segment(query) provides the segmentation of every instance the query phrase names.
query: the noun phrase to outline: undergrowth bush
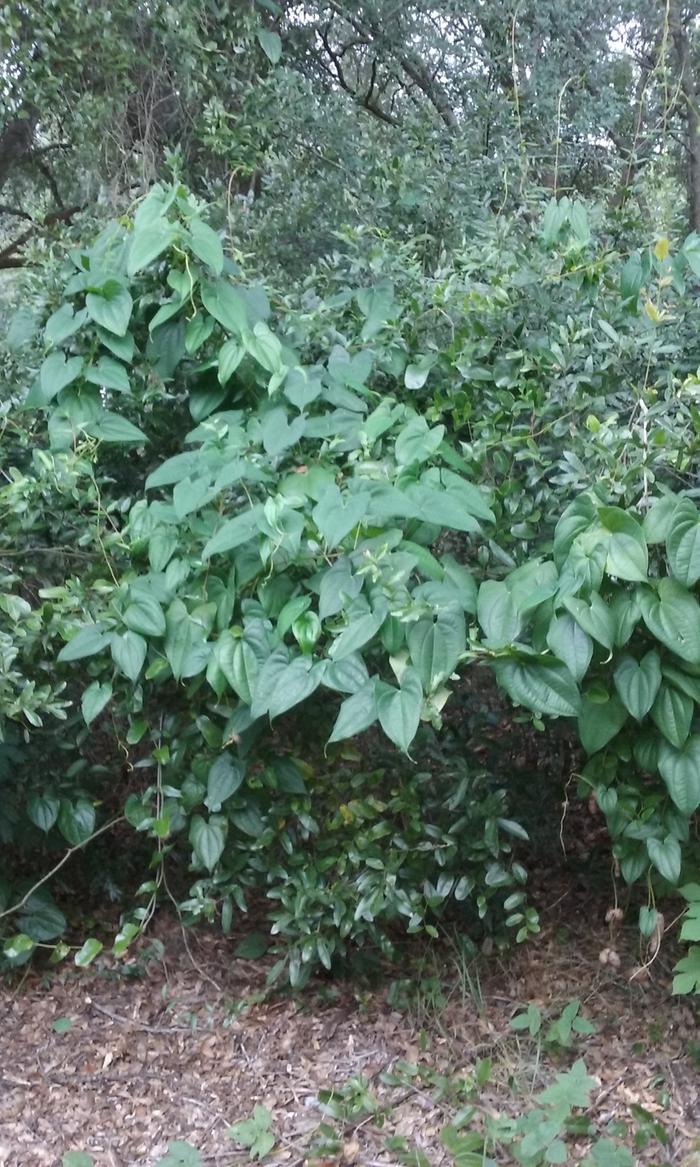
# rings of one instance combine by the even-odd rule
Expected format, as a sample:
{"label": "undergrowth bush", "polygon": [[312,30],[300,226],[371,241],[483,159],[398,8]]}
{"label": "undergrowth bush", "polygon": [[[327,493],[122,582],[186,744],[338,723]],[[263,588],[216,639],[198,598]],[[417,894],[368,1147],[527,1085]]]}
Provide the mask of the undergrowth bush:
{"label": "undergrowth bush", "polygon": [[[22,562],[6,576],[2,611],[10,620],[3,716],[26,725],[69,712],[78,757],[59,775],[42,769],[16,784],[3,830],[16,856],[44,836],[47,854],[64,843],[79,850],[109,824],[97,818],[110,780],[86,754],[93,734],[113,734],[129,772],[123,815],[152,844],[151,875],[139,889],[144,905],[126,913],[114,950],[123,952],[174,882],[185,918],[232,921],[258,892],[273,902],[268,914],[293,984],[362,943],[388,952],[396,926],[428,929],[455,900],[497,934],[502,920],[523,940],[538,924],[524,900],[522,866],[511,861],[509,838],[525,834],[509,817],[502,790],[464,758],[411,770],[410,752],[422,722],[438,730],[455,674],[466,666],[491,666],[504,692],[534,715],[575,719],[590,761],[581,779],[608,817],[616,860],[626,881],[647,880],[650,898],[642,929],[655,929],[653,878],[674,885],[692,869],[691,824],[700,801],[697,733],[700,521],[693,498],[698,383],[684,357],[688,323],[681,282],[700,267],[695,237],[674,257],[667,240],[624,260],[595,238],[581,203],[550,203],[538,237],[504,247],[503,229],[431,280],[420,280],[409,257],[396,280],[385,273],[389,249],[346,257],[311,290],[280,300],[245,278],[184,188],[155,186],[131,219],[110,224],[90,247],[77,247],[66,260],[62,295],[37,336],[27,327],[14,344],[37,374],[8,416],[20,432],[18,464],[0,496]],[[8,871],[4,914],[24,913],[4,952],[16,963],[63,932],[65,921],[46,893]],[[382,768],[346,765],[348,742],[376,725],[409,760]],[[102,945],[91,938],[77,953],[78,964],[92,960]],[[330,287],[349,266],[357,286]],[[179,873],[188,862],[191,884],[181,894]]]}

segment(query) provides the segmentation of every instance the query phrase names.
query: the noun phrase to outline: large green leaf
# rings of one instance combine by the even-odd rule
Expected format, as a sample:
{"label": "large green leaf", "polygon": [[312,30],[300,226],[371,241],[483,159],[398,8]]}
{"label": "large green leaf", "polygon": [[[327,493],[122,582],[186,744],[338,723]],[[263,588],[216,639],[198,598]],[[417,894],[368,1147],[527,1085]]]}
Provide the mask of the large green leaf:
{"label": "large green leaf", "polygon": [[242,341],[246,350],[263,368],[272,373],[283,373],[285,367],[282,360],[282,348],[281,343],[264,321],[258,321],[252,330],[245,330],[242,335]]}
{"label": "large green leaf", "polygon": [[175,237],[175,226],[164,218],[150,222],[139,222],[132,234],[129,249],[127,261],[127,275],[132,276],[147,266],[172,245]]}
{"label": "large green leaf", "polygon": [[678,580],[662,579],[658,584],[655,592],[650,589],[643,589],[639,598],[643,619],[651,633],[668,648],[680,658],[693,664],[700,665],[700,606],[694,597]]}
{"label": "large green leaf", "polygon": [[26,406],[31,407],[48,405],[62,390],[72,383],[80,376],[83,365],[83,358],[78,356],[66,358],[65,353],[58,351],[53,351],[43,362],[40,369],[39,380],[34,385],[26,397]]}
{"label": "large green leaf", "polygon": [[613,597],[610,609],[612,614],[615,632],[614,637],[614,645],[618,648],[623,647],[630,639],[641,617],[641,610],[637,590],[631,593],[627,590],[620,589]]}
{"label": "large green leaf", "polygon": [[497,660],[494,665],[497,681],[513,700],[534,712],[554,716],[578,716],[580,703],[580,694],[574,678],[564,664],[553,665],[536,662],[531,663],[512,660]]}
{"label": "large green leaf", "polygon": [[558,521],[555,528],[553,553],[556,566],[561,569],[566,561],[574,541],[596,521],[597,514],[595,505],[589,495],[583,495],[572,502],[565,510]]}
{"label": "large green leaf", "polygon": [[172,527],[157,527],[150,536],[148,548],[149,563],[153,571],[157,573],[164,571],[179,545],[177,534]]}
{"label": "large green leaf", "polygon": [[589,604],[583,600],[575,597],[564,597],[564,605],[580,627],[589,635],[609,650],[613,647],[615,632],[614,621],[612,613],[600,595],[594,593]]}
{"label": "large green leaf", "polygon": [[643,532],[648,545],[664,543],[670,530],[672,517],[680,498],[674,494],[668,494],[654,500],[644,519],[643,526]]}
{"label": "large green leaf", "polygon": [[567,613],[554,619],[547,630],[547,644],[551,652],[567,666],[575,680],[581,681],[587,672],[593,653],[593,643],[591,638],[576,622],[571,615]]}
{"label": "large green leaf", "polygon": [[201,294],[202,302],[207,311],[212,316],[229,332],[240,334],[248,327],[246,304],[240,291],[224,280],[202,285]]}
{"label": "large green leaf", "polygon": [[651,710],[661,685],[661,662],[657,650],[651,650],[638,662],[628,654],[621,658],[614,671],[614,684],[620,698],[629,712],[637,721],[641,721]]}
{"label": "large green leaf", "polygon": [[467,567],[459,563],[450,555],[443,555],[440,560],[444,572],[443,581],[455,594],[463,610],[475,616],[477,608],[477,586],[473,576]]}
{"label": "large green leaf", "polygon": [[452,674],[466,646],[466,632],[464,614],[457,607],[444,611],[435,620],[428,619],[420,620],[408,627],[407,640],[411,660],[417,671],[425,693],[431,693]]}
{"label": "large green leaf", "polygon": [[227,832],[227,821],[223,815],[212,815],[208,820],[199,815],[194,815],[191,821],[189,833],[189,840],[198,861],[211,872],[214,868],[223,853]]}
{"label": "large green leaf", "polygon": [[28,936],[37,943],[43,943],[53,940],[64,932],[67,926],[66,918],[60,910],[43,891],[30,895],[17,921],[22,933]]}
{"label": "large green leaf", "polygon": [[354,653],[372,640],[382,626],[386,617],[386,612],[383,608],[379,611],[366,613],[352,620],[348,625],[332,643],[327,653],[333,661],[338,661]]}
{"label": "large green leaf", "polygon": [[[312,372],[302,367],[297,367],[291,370],[284,383],[283,391],[285,396],[299,411],[303,411],[310,404],[320,396],[323,387],[320,378]],[[387,426],[391,424],[389,420]]]}
{"label": "large green leaf", "polygon": [[397,462],[400,466],[424,462],[434,455],[443,440],[445,432],[444,424],[430,428],[422,415],[412,418],[402,429],[397,436],[395,446],[395,455]]}
{"label": "large green leaf", "polygon": [[410,390],[419,390],[425,385],[431,369],[436,362],[435,354],[419,355],[417,359],[407,365],[404,375],[404,383],[406,388]]}
{"label": "large green leaf", "polygon": [[213,556],[236,548],[248,542],[259,530],[259,522],[262,515],[262,506],[256,505],[226,521],[205,545],[202,555],[205,560]]}
{"label": "large green leaf", "polygon": [[401,686],[398,691],[389,686],[382,686],[377,695],[377,710],[380,723],[387,736],[403,751],[407,753],[418,728],[423,701],[423,692],[419,676],[415,669],[409,668],[402,675]]}
{"label": "large green leaf", "polygon": [[232,339],[224,343],[219,352],[218,365],[218,379],[221,386],[226,385],[240,364],[245,354],[243,346],[236,340]]}
{"label": "large green leaf", "polygon": [[81,702],[81,710],[85,721],[88,726],[103,710],[112,698],[112,684],[108,682],[103,684],[95,681],[83,691]]}
{"label": "large green leaf", "polygon": [[131,630],[123,634],[114,633],[111,639],[111,651],[114,662],[124,675],[134,683],[138,678],[147,654],[147,645],[142,636]]}
{"label": "large green leaf", "polygon": [[99,622],[83,626],[77,633],[60,651],[57,659],[62,662],[69,662],[94,655],[109,647],[112,634],[104,623]]}
{"label": "large green leaf", "polygon": [[185,332],[185,347],[186,351],[189,355],[193,355],[210,336],[214,327],[214,322],[213,318],[200,312],[188,321]]}
{"label": "large green leaf", "polygon": [[610,533],[606,566],[609,575],[625,580],[642,581],[647,578],[648,564],[648,550],[641,526],[632,516],[620,508],[614,507],[599,507],[598,512],[599,521],[605,530]]}
{"label": "large green leaf", "polygon": [[589,700],[584,696],[581,702],[578,724],[580,740],[587,753],[592,754],[600,750],[613,739],[627,720],[627,712],[621,701],[614,696],[603,702]]}
{"label": "large green leaf", "polygon": [[189,244],[192,252],[218,276],[222,273],[224,262],[224,255],[221,240],[218,234],[206,223],[202,219],[195,217],[188,222]]}
{"label": "large green leaf", "polygon": [[282,714],[303,701],[317,688],[321,680],[321,672],[314,668],[312,658],[307,655],[290,658],[289,649],[284,645],[279,645],[271,654],[261,668],[255,684],[251,705],[251,712],[254,719],[268,714],[271,719]]}
{"label": "large green leaf", "polygon": [[145,636],[154,636],[158,637],[164,634],[166,629],[165,617],[159,602],[151,595],[138,592],[132,595],[132,599],[123,614],[123,619],[126,627]]}
{"label": "large green leaf", "polygon": [[168,609],[166,616],[166,633],[164,647],[166,657],[176,679],[183,679],[195,676],[206,668],[212,648],[206,641],[206,632],[201,623],[190,615],[184,603],[179,600],[174,600]]}
{"label": "large green leaf", "polygon": [[31,822],[44,832],[48,832],[56,822],[60,807],[60,802],[58,798],[49,794],[31,796],[26,802],[26,812]]}
{"label": "large green leaf", "polygon": [[644,280],[642,262],[639,252],[635,250],[628,258],[624,265],[620,274],[620,294],[623,301],[632,301],[635,305]]}
{"label": "large green leaf", "polygon": [[224,632],[218,640],[214,651],[217,664],[232,689],[245,704],[250,705],[252,701],[252,695],[260,667],[257,654],[245,638],[236,638],[228,632]]}
{"label": "large green leaf", "polygon": [[328,743],[342,740],[357,735],[365,730],[377,720],[378,712],[376,690],[376,679],[371,677],[357,691],[343,701]]}
{"label": "large green leaf", "polygon": [[71,304],[64,303],[50,316],[45,325],[44,334],[47,345],[57,345],[75,333],[84,323],[87,318],[87,312],[83,309],[75,314]]}
{"label": "large green leaf", "polygon": [[670,685],[662,683],[651,711],[652,718],[657,727],[667,740],[675,747],[682,748],[689,736],[696,703],[689,696]]}
{"label": "large green leaf", "polygon": [[162,303],[158,310],[149,322],[149,332],[153,333],[158,328],[165,323],[181,313],[185,303],[179,295],[176,295]]}
{"label": "large green leaf", "polygon": [[213,762],[209,770],[207,782],[207,792],[204,802],[210,812],[218,812],[225,801],[238,790],[243,781],[244,775],[241,765],[228,752],[224,752]]}
{"label": "large green leaf", "polygon": [[94,292],[88,293],[86,297],[86,307],[88,314],[93,321],[111,333],[121,336],[126,335],[133,306],[133,301],[128,289],[115,280],[109,280],[100,293]]}
{"label": "large green leaf", "polygon": [[59,829],[68,843],[72,846],[80,845],[92,835],[95,829],[96,816],[94,806],[85,798],[79,798],[74,801],[62,798],[57,823]]}
{"label": "large green leaf", "polygon": [[666,540],[666,550],[672,574],[680,583],[690,588],[700,579],[700,515],[694,503],[688,499],[683,499],[677,504],[672,513]]}
{"label": "large green leaf", "polygon": [[95,419],[86,423],[84,429],[89,435],[106,442],[141,445],[148,441],[146,434],[124,417],[110,411],[102,410]]}
{"label": "large green leaf", "polygon": [[257,38],[260,45],[269,61],[274,65],[278,63],[282,54],[282,43],[279,34],[273,30],[262,26],[257,29]]}
{"label": "large green leaf", "polygon": [[682,864],[682,856],[680,844],[674,836],[669,833],[663,841],[655,838],[648,838],[646,844],[649,857],[653,865],[666,880],[673,884],[677,884],[681,874]]}
{"label": "large green leaf", "polygon": [[666,784],[673,802],[685,816],[692,815],[700,805],[700,735],[696,734],[689,737],[681,750],[662,740],[659,752],[659,770]]}
{"label": "large green leaf", "polygon": [[558,578],[556,569],[551,561],[542,561],[538,558],[530,560],[509,574],[505,582],[508,590],[512,597],[516,611],[524,618],[531,615],[538,607],[555,595],[558,589]]}
{"label": "large green leaf", "polygon": [[211,487],[209,474],[194,478],[187,477],[176,484],[173,493],[173,506],[178,519],[182,519],[194,511],[200,509],[210,496]]}
{"label": "large green leaf", "polygon": [[517,639],[522,629],[521,614],[517,611],[512,595],[503,581],[487,580],[479,588],[477,600],[477,617],[485,635],[487,643],[491,648],[505,647]]}
{"label": "large green leaf", "polygon": [[425,522],[469,533],[476,533],[482,530],[470,506],[466,505],[463,497],[454,490],[442,490],[424,485],[409,486],[404,495],[409,502],[412,516]]}
{"label": "large green leaf", "polygon": [[362,492],[353,496],[343,496],[337,486],[331,485],[324,493],[312,512],[313,519],[329,548],[335,548],[351,530],[365,517],[370,501],[369,493]]}
{"label": "large green leaf", "polygon": [[337,614],[347,607],[358,595],[362,588],[363,580],[361,576],[353,574],[351,562],[348,558],[340,558],[327,570],[323,573],[319,587],[319,616],[321,620]]}
{"label": "large green leaf", "polygon": [[101,356],[95,365],[88,369],[85,375],[86,380],[103,388],[129,394],[131,390],[127,372],[122,363],[112,357],[106,356]]}
{"label": "large green leaf", "polygon": [[686,694],[697,704],[700,704],[700,676],[693,676],[672,664],[667,661],[665,661],[662,667],[662,672],[665,679],[677,689]]}
{"label": "large green leaf", "polygon": [[303,415],[294,418],[290,423],[287,412],[283,407],[278,407],[268,412],[263,418],[261,426],[261,435],[265,451],[272,457],[276,457],[297,443],[304,434],[306,427],[306,420]]}
{"label": "large green leaf", "polygon": [[369,679],[367,667],[361,655],[357,653],[344,658],[337,662],[326,661],[323,669],[322,684],[333,691],[351,694],[355,693],[365,685]]}
{"label": "large green leaf", "polygon": [[87,967],[103,949],[103,943],[95,938],[90,937],[85,940],[78,951],[74,955],[74,962],[77,967],[82,968]]}

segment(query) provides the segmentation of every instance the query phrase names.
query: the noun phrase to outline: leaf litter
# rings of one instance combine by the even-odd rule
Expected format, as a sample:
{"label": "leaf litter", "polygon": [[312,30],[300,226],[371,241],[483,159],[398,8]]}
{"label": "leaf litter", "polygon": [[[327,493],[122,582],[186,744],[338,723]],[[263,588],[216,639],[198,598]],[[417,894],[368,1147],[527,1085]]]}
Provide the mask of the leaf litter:
{"label": "leaf litter", "polygon": [[[204,1166],[247,1163],[256,1147],[263,1162],[299,1167],[392,1167],[399,1164],[452,1164],[440,1136],[467,1102],[475,1107],[473,1123],[478,1130],[486,1116],[522,1114],[532,1097],[581,1056],[597,1084],[586,1116],[600,1133],[611,1131],[632,1147],[638,1164],[692,1165],[700,1134],[700,1036],[692,1002],[671,998],[669,968],[657,961],[647,978],[628,978],[638,959],[633,928],[615,939],[621,968],[600,965],[599,952],[611,941],[608,927],[590,925],[590,915],[565,894],[540,937],[507,957],[464,968],[450,945],[419,952],[407,946],[401,977],[369,990],[347,982],[315,981],[297,996],[271,995],[264,986],[269,960],[235,959],[230,939],[209,932],[189,933],[190,960],[177,923],[162,915],[136,955],[125,964],[102,954],[92,969],[31,973],[3,990],[0,1087],[0,1163],[9,1167],[58,1167],[67,1151],[87,1151],[97,1167],[155,1167],[177,1139],[197,1149]],[[575,1041],[575,1047],[543,1051],[536,1042],[514,1031],[509,1022],[528,1004],[555,1018],[574,997],[596,1030]],[[578,1134],[569,1143],[570,1163],[582,1162],[591,1142]],[[538,898],[554,898],[546,884],[538,888]]]}

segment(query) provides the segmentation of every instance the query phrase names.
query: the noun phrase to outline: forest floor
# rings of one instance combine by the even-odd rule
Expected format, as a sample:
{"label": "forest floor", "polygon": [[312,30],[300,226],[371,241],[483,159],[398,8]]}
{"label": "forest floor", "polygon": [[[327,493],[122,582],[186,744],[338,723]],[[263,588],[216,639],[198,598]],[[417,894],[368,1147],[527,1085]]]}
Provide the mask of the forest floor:
{"label": "forest floor", "polygon": [[[613,938],[620,967],[600,964],[599,952],[612,944],[604,906],[573,885],[562,892],[558,874],[544,875],[533,890],[548,923],[539,937],[506,957],[468,965],[455,947],[406,952],[398,981],[391,972],[379,987],[363,989],[345,982],[315,981],[296,997],[265,993],[266,962],[232,959],[232,941],[212,932],[188,933],[186,943],[178,924],[163,915],[127,965],[102,958],[88,971],[29,972],[21,983],[3,987],[0,1003],[0,1163],[13,1167],[59,1167],[66,1151],[88,1151],[96,1167],[153,1167],[174,1140],[187,1140],[202,1158],[172,1157],[172,1164],[234,1165],[249,1162],[249,1152],[232,1140],[227,1128],[257,1112],[263,1134],[268,1124],[275,1143],[264,1161],[292,1166],[393,1167],[482,1162],[482,1156],[455,1158],[446,1152],[441,1135],[451,1121],[479,1130],[488,1116],[522,1114],[533,1106],[533,1096],[580,1057],[595,1082],[590,1106],[579,1115],[578,1134],[568,1135],[569,1163],[582,1163],[590,1147],[590,1130],[612,1136],[631,1150],[633,1163],[698,1167],[700,1146],[700,1036],[693,1004],[670,995],[670,958],[662,951],[646,975],[628,979],[639,962],[638,933],[631,927]],[[569,1048],[515,1031],[509,1022],[530,1002],[551,1022],[575,998],[596,1029]],[[506,1151],[495,1151],[497,1162],[513,1162]]]}

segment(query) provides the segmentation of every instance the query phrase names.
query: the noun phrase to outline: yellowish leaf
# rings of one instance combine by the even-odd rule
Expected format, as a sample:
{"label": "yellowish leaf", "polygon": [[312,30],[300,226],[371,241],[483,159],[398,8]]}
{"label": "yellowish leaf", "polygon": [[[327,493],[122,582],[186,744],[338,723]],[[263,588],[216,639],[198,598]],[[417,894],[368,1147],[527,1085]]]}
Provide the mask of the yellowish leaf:
{"label": "yellowish leaf", "polygon": [[655,257],[661,262],[662,262],[668,257],[670,249],[669,241],[667,237],[661,237],[657,242],[654,248]]}

